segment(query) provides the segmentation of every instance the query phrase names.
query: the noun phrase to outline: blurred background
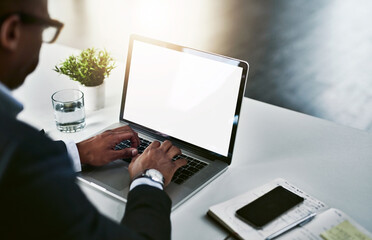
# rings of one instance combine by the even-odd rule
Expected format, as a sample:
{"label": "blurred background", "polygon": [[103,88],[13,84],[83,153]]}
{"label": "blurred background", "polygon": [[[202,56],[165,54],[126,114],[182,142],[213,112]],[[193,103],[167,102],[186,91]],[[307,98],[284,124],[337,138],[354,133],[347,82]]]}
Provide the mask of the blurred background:
{"label": "blurred background", "polygon": [[254,99],[366,131],[372,132],[372,1],[368,0],[266,0],[111,0],[49,0],[50,15],[66,24],[57,43],[80,49],[90,47],[106,48],[119,61],[125,61],[130,33],[134,33],[198,49],[249,61],[250,69],[245,96]]}

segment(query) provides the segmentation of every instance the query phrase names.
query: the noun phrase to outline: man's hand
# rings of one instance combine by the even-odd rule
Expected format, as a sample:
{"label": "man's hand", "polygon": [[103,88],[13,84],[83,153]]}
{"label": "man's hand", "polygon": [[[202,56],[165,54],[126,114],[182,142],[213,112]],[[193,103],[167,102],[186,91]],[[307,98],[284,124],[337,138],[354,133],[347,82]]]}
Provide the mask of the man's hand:
{"label": "man's hand", "polygon": [[132,180],[146,169],[155,169],[161,172],[165,180],[164,186],[167,186],[170,182],[176,170],[182,166],[186,165],[187,163],[186,159],[179,159],[173,162],[172,158],[177,155],[181,154],[180,149],[172,145],[171,141],[165,141],[162,145],[159,141],[155,141],[151,144],[150,144],[142,154],[132,159],[128,169]]}
{"label": "man's hand", "polygon": [[[106,131],[102,133],[76,144],[79,152],[80,160],[82,164],[87,164],[95,166],[101,166],[106,164],[112,161],[122,158],[130,158],[135,157],[138,153],[137,147],[139,146],[140,142],[139,138],[137,133],[132,130],[129,126],[125,126]],[[115,146],[125,140],[131,140],[131,148],[128,148],[120,150],[114,150]]]}

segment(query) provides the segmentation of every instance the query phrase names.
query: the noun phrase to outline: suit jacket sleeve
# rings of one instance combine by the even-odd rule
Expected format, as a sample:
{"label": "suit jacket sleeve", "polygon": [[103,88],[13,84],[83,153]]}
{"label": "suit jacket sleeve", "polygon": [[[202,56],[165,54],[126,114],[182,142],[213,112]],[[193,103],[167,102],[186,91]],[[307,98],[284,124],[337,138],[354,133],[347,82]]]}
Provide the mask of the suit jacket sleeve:
{"label": "suit jacket sleeve", "polygon": [[170,217],[171,207],[171,202],[168,196],[161,190],[157,188],[144,185],[136,186],[129,194],[124,217],[122,223],[135,231],[146,239],[170,239],[171,229]]}
{"label": "suit jacket sleeve", "polygon": [[[11,129],[11,134],[2,136],[12,143],[13,148],[1,152],[2,160],[7,157],[8,163],[0,180],[0,239],[132,239],[136,240],[149,239],[170,239],[170,200],[163,191],[146,186],[138,186],[130,193],[123,224],[116,223],[100,214],[89,201],[76,183],[76,176],[72,168],[71,162],[66,152],[65,145],[61,142],[54,142],[29,127],[19,126]],[[21,138],[13,138],[16,134],[24,136]]]}

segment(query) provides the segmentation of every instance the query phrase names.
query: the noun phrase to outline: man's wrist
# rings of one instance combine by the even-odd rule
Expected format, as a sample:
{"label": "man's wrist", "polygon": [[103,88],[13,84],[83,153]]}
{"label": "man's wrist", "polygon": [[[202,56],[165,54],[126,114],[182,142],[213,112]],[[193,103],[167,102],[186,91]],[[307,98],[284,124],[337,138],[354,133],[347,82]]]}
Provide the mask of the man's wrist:
{"label": "man's wrist", "polygon": [[156,183],[158,183],[162,185],[160,186],[164,186],[165,180],[161,172],[155,169],[146,169],[141,173],[137,175],[137,176],[133,178],[133,181],[139,178],[147,178],[152,181]]}

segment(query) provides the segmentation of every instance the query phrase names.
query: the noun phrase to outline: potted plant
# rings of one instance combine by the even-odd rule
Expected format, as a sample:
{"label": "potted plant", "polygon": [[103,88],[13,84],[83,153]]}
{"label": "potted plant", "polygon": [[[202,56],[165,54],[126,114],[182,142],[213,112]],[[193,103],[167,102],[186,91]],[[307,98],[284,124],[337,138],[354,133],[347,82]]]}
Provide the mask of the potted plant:
{"label": "potted plant", "polygon": [[110,74],[112,70],[116,67],[113,59],[106,50],[100,50],[93,48],[84,49],[78,56],[73,55],[69,56],[65,61],[58,65],[56,65],[54,70],[58,73],[68,76],[72,80],[76,81],[80,83],[80,89],[84,92],[85,108],[88,110],[97,110],[103,108],[105,103],[105,88],[104,81]]}

